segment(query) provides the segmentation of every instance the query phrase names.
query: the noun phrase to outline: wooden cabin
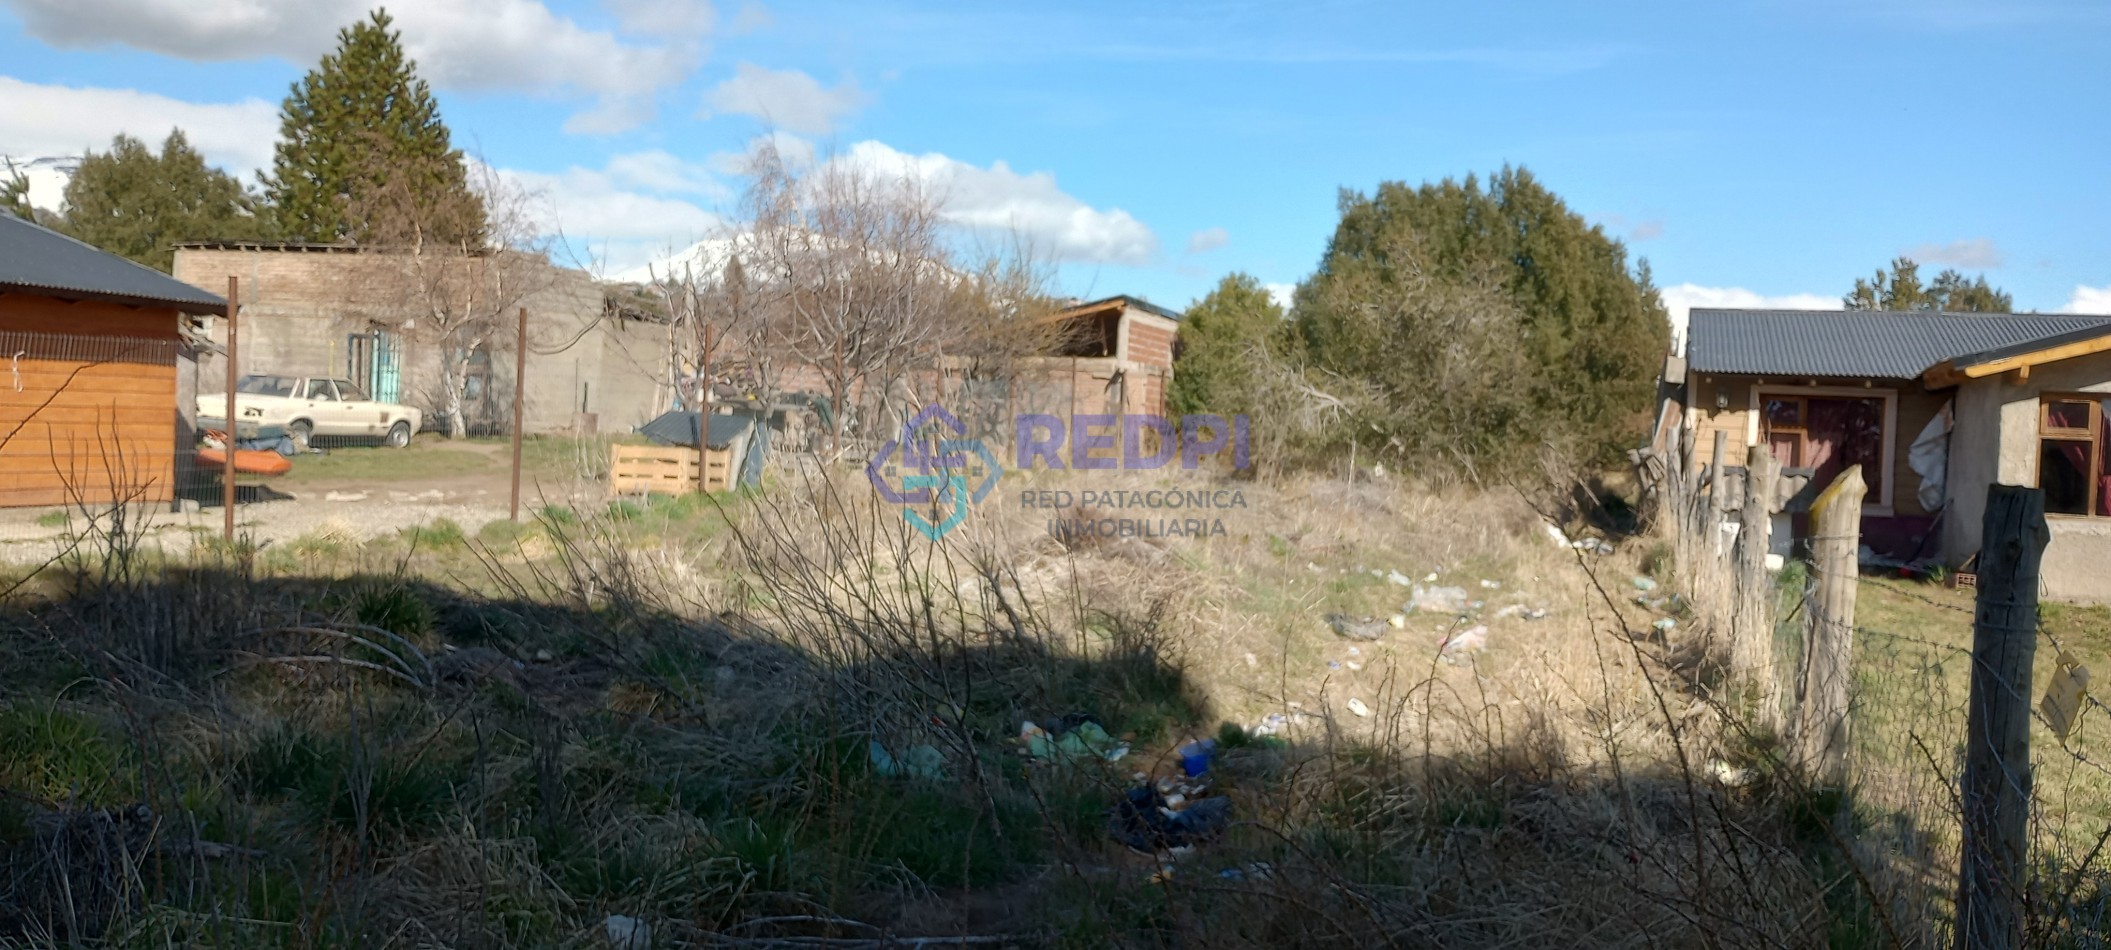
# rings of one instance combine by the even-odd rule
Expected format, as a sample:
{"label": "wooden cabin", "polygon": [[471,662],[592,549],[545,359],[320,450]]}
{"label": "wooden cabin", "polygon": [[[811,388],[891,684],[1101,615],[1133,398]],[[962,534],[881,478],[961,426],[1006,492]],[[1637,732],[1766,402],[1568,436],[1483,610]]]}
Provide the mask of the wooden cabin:
{"label": "wooden cabin", "polygon": [[0,213],[0,377],[0,507],[102,505],[116,501],[171,502],[196,444],[187,414],[195,384],[195,361],[180,333],[187,314],[224,314],[225,299],[25,220]]}

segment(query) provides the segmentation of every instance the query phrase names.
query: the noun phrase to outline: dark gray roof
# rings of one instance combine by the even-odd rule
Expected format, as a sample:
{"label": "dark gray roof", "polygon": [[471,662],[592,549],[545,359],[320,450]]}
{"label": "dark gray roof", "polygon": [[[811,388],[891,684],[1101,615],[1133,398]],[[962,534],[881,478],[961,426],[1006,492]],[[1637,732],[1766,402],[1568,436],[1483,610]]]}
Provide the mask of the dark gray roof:
{"label": "dark gray roof", "polygon": [[0,213],[0,288],[16,288],[65,296],[133,304],[168,306],[195,313],[224,313],[225,299],[172,278],[168,275],[16,217]]}
{"label": "dark gray roof", "polygon": [[2058,314],[1965,314],[1918,312],[1745,310],[1693,309],[1689,315],[1687,360],[1691,371],[1703,372],[1909,379],[1946,360],[1974,354],[2035,349],[2037,345],[2111,333],[2111,317]]}
{"label": "dark gray roof", "polygon": [[[666,445],[694,446],[696,442],[697,413],[683,411],[669,411],[638,427],[637,432],[655,442]],[[714,414],[708,417],[707,444],[713,448],[722,448],[745,436],[754,424],[754,416],[736,413],[732,414]]]}

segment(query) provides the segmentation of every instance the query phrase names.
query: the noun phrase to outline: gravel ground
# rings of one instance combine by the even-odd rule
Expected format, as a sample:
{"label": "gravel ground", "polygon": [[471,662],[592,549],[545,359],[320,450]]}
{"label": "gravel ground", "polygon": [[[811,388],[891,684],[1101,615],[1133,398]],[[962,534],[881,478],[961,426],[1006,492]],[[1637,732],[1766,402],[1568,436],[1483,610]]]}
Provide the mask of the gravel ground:
{"label": "gravel ground", "polygon": [[[362,540],[388,535],[442,518],[452,520],[472,535],[489,522],[507,518],[509,485],[505,471],[436,479],[372,479],[362,482],[304,482],[295,487],[268,484],[256,489],[244,486],[243,493],[258,500],[237,503],[237,531],[267,546],[325,530],[337,536]],[[80,511],[72,511],[68,525],[39,524],[52,521],[57,508],[0,509],[0,564],[39,564],[53,557],[85,523]],[[189,511],[172,511],[168,505],[136,506],[134,521],[145,525],[146,543],[170,554],[187,553],[198,540],[217,538],[223,529],[222,508],[216,503]],[[574,496],[581,492],[600,497],[597,485],[560,492],[528,484],[523,487],[523,514],[547,503],[572,504],[586,499]],[[463,451],[491,451],[487,446],[464,446]]]}

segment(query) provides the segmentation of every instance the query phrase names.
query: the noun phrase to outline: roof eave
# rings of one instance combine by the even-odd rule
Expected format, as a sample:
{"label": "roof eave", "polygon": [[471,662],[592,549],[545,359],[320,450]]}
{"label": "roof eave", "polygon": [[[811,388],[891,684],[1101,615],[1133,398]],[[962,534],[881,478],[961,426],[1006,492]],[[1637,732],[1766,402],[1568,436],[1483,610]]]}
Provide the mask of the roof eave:
{"label": "roof eave", "polygon": [[203,300],[195,299],[185,300],[101,292],[89,290],[18,283],[0,283],[0,293],[13,293],[62,299],[111,303],[137,307],[174,309],[184,314],[212,315],[223,314],[226,309],[226,299],[203,291],[199,292],[209,299]]}

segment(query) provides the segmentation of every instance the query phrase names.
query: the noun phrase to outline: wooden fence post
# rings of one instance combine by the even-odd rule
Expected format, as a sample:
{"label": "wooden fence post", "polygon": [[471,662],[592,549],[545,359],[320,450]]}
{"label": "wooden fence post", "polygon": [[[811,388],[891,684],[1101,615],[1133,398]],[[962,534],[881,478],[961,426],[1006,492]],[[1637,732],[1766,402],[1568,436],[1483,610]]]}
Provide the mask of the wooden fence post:
{"label": "wooden fence post", "polygon": [[1714,434],[1710,469],[1708,473],[1708,495],[1711,508],[1715,511],[1722,511],[1725,507],[1720,493],[1723,482],[1723,471],[1726,459],[1726,432],[1718,429]]}
{"label": "wooden fence post", "polygon": [[1851,684],[1851,658],[1858,576],[1859,521],[1866,488],[1859,464],[1846,468],[1811,506],[1814,592],[1808,609],[1795,735],[1798,763],[1816,784],[1844,787],[1849,746],[1849,688]]}
{"label": "wooden fence post", "polygon": [[2037,623],[2039,567],[2048,540],[2042,490],[1995,484],[1988,489],[1980,554],[1968,707],[1966,760],[1962,786],[1963,821],[1955,946],[1961,950],[2007,950],[2022,946],[2022,900],[2026,864],[2026,822],[2032,783],[2029,751],[2030,689]]}
{"label": "wooden fence post", "polygon": [[1773,663],[1774,585],[1766,564],[1771,541],[1771,518],[1779,463],[1766,445],[1754,445],[1748,451],[1740,527],[1735,552],[1737,606],[1732,616],[1732,639],[1730,657],[1733,685],[1743,696],[1761,701],[1760,724],[1769,728],[1776,726],[1775,679]]}

